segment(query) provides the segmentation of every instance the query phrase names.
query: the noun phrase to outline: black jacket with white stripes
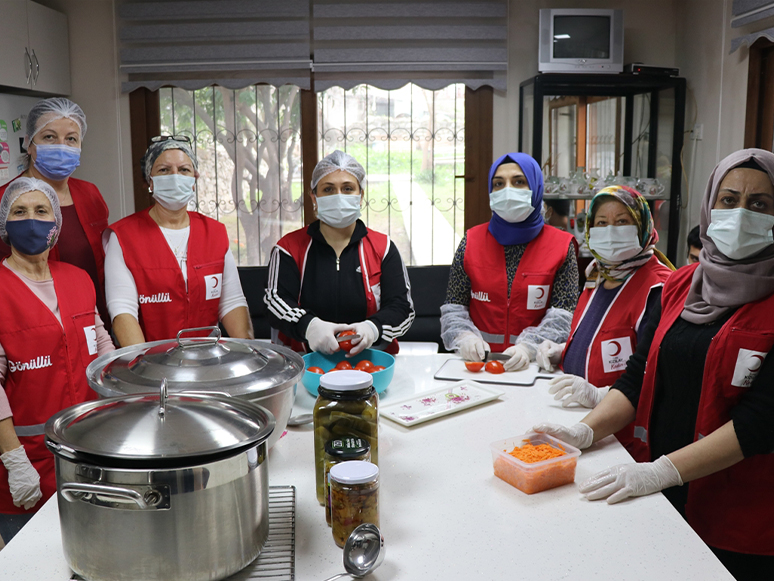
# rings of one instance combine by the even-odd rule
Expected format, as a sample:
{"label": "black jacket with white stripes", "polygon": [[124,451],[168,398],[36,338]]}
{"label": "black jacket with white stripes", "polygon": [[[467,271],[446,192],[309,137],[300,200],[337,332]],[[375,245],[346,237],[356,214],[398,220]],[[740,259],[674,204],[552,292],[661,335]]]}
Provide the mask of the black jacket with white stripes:
{"label": "black jacket with white stripes", "polygon": [[[306,262],[302,289],[299,269],[291,255],[277,245],[273,248],[270,260],[268,281],[264,301],[268,306],[270,326],[292,339],[303,342],[309,322],[315,317],[330,322],[351,324],[366,320],[366,299],[357,245],[368,232],[363,222],[358,220],[350,241],[338,259],[332,247],[328,245],[320,231],[319,219],[308,226],[307,231],[312,240]],[[380,310],[369,318],[379,329],[379,341],[374,343],[374,348],[384,348],[394,339],[406,334],[414,318],[414,309],[410,291],[410,283],[403,261],[395,244],[390,240],[390,247],[382,262]]]}

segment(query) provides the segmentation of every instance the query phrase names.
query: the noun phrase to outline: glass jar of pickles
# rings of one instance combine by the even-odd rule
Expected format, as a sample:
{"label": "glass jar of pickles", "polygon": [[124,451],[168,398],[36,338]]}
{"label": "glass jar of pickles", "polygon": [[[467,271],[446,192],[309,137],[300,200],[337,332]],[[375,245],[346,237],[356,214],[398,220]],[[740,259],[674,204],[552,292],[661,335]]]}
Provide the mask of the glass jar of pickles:
{"label": "glass jar of pickles", "polygon": [[378,396],[373,385],[373,379],[370,373],[354,370],[341,370],[324,374],[320,379],[320,384],[313,414],[314,420],[314,443],[317,499],[321,505],[325,505],[326,485],[323,477],[324,467],[324,444],[331,440],[348,436],[365,439],[369,444],[372,463],[378,464]]}
{"label": "glass jar of pickles", "polygon": [[348,461],[334,465],[329,473],[330,479],[331,525],[334,540],[339,547],[344,547],[347,539],[353,530],[358,526],[364,523],[370,523],[379,526],[379,505],[378,501],[379,483],[379,468],[372,463],[361,461]]}
{"label": "glass jar of pickles", "polygon": [[370,453],[370,446],[366,440],[361,438],[348,437],[346,438],[328,441],[325,445],[324,466],[323,477],[326,488],[325,496],[326,516],[327,525],[331,525],[330,499],[329,495],[330,491],[328,476],[330,470],[333,465],[346,461],[352,461],[357,460],[369,462],[371,458]]}

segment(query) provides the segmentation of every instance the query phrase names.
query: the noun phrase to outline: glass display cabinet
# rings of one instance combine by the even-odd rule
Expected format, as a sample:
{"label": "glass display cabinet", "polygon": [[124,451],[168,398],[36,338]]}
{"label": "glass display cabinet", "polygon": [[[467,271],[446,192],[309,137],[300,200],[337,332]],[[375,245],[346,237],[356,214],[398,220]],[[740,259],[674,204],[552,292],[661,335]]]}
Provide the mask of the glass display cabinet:
{"label": "glass display cabinet", "polygon": [[[659,235],[658,247],[674,264],[676,257],[680,221],[682,172],[681,156],[684,134],[686,83],[684,78],[664,76],[624,74],[541,74],[520,83],[519,150],[533,156],[543,168],[546,184],[545,199],[571,199],[571,230],[582,243],[587,203],[598,190],[607,185],[631,185],[648,198]],[[582,253],[589,254],[583,245]]]}

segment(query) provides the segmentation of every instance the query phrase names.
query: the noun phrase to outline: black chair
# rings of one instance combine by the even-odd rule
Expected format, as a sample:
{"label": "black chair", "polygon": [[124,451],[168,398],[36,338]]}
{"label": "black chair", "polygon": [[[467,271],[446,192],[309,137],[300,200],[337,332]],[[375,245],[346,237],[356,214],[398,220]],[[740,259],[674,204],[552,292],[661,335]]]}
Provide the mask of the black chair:
{"label": "black chair", "polygon": [[450,265],[441,265],[437,266],[426,266],[406,267],[411,284],[411,292],[415,310],[415,318],[411,328],[399,341],[421,341],[438,343],[440,352],[447,352],[444,348],[440,333],[440,308],[445,299],[450,269]]}
{"label": "black chair", "polygon": [[254,330],[254,335],[256,339],[271,339],[270,328],[267,316],[267,308],[264,302],[264,297],[268,275],[268,267],[238,267],[240,280],[247,303]]}

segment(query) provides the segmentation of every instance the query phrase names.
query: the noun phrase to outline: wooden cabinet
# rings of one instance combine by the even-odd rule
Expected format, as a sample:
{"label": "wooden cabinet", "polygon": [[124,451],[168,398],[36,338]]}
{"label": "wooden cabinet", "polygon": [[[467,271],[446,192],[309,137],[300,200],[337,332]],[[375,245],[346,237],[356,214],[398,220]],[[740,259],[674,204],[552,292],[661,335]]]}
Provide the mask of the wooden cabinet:
{"label": "wooden cabinet", "polygon": [[69,43],[67,17],[63,14],[28,0],[0,0],[0,89],[6,88],[27,93],[37,93],[43,95],[65,95],[70,93]]}

